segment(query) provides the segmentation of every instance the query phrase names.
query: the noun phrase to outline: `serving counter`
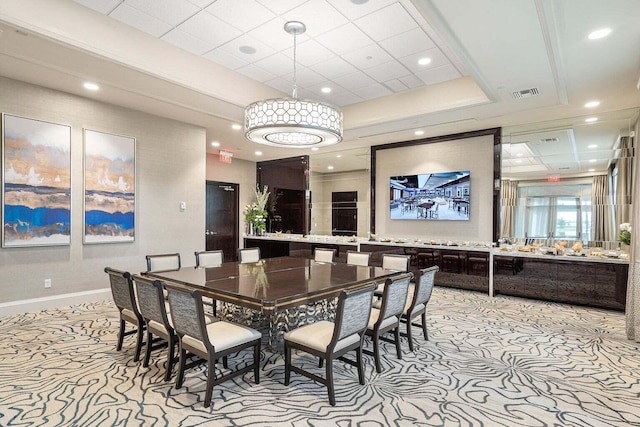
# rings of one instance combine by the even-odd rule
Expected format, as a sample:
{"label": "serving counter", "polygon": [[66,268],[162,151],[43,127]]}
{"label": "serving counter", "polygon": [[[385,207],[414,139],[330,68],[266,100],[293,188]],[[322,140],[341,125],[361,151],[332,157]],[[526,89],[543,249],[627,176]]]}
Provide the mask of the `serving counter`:
{"label": "serving counter", "polygon": [[435,285],[485,292],[490,295],[500,294],[598,307],[623,311],[625,307],[628,266],[628,259],[610,256],[584,256],[552,255],[495,248],[485,243],[463,243],[425,244],[418,240],[410,241],[402,239],[378,241],[340,237],[283,235],[279,236],[247,236],[244,241],[245,247],[259,247],[263,258],[282,256],[291,256],[311,258],[316,247],[336,249],[337,262],[345,262],[347,250],[371,252],[371,266],[381,266],[382,254],[404,254],[410,256],[410,267],[412,271],[438,264],[440,269],[435,278]]}

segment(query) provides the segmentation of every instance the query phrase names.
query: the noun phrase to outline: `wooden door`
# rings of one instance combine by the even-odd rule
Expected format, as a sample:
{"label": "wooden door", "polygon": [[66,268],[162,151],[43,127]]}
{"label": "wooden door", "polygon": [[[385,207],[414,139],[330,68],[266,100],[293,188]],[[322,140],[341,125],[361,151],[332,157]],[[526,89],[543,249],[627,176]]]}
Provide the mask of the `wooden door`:
{"label": "wooden door", "polygon": [[224,261],[235,261],[237,258],[238,240],[238,184],[227,183],[211,181],[207,181],[206,186],[206,228],[205,232],[206,240],[206,250],[223,250],[224,254]]}

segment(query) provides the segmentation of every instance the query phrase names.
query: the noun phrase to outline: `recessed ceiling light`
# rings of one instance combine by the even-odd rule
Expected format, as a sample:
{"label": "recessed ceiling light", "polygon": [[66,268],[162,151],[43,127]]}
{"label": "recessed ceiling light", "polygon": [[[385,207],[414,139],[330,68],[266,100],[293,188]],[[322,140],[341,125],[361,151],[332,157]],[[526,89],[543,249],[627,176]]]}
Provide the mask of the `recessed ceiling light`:
{"label": "recessed ceiling light", "polygon": [[596,170],[592,168],[587,170],[590,172],[594,172]]}
{"label": "recessed ceiling light", "polygon": [[586,108],[592,108],[596,107],[600,105],[600,102],[598,101],[589,101],[583,106]]}
{"label": "recessed ceiling light", "polygon": [[588,123],[592,123],[597,121],[599,119],[596,117],[592,117],[585,119],[585,122]]}
{"label": "recessed ceiling light", "polygon": [[424,131],[422,130],[416,130],[414,133],[414,135],[419,136],[423,135],[424,133]]}
{"label": "recessed ceiling light", "polygon": [[212,141],[211,144],[212,147],[219,147],[220,145],[221,144],[217,141]]}
{"label": "recessed ceiling light", "polygon": [[427,57],[426,57],[418,59],[418,64],[421,65],[427,65],[431,63],[431,58]]}
{"label": "recessed ceiling light", "polygon": [[591,32],[588,36],[588,38],[592,40],[603,38],[607,36],[611,33],[611,29],[609,28],[604,28]]}
{"label": "recessed ceiling light", "polygon": [[340,158],[343,156],[339,154],[335,157]]}
{"label": "recessed ceiling light", "polygon": [[99,90],[99,86],[97,84],[90,82],[86,82],[82,85],[85,89],[95,91]]}
{"label": "recessed ceiling light", "polygon": [[335,168],[332,166],[328,166],[327,168],[328,170],[332,170]]}
{"label": "recessed ceiling light", "polygon": [[598,160],[594,159],[591,159],[590,158],[589,163],[594,163]]}
{"label": "recessed ceiling light", "polygon": [[255,54],[256,52],[256,48],[249,46],[244,45],[239,47],[240,52],[241,52],[245,54]]}
{"label": "recessed ceiling light", "polygon": [[255,155],[260,156],[263,154],[262,151],[255,151]]}
{"label": "recessed ceiling light", "polygon": [[521,153],[517,153],[516,155],[517,157],[521,157],[524,155]]}
{"label": "recessed ceiling light", "polygon": [[368,2],[370,0],[351,0],[352,3],[358,5],[364,4]]}
{"label": "recessed ceiling light", "polygon": [[323,87],[322,89],[321,87],[321,92],[327,94],[331,92],[333,90],[329,87]]}
{"label": "recessed ceiling light", "polygon": [[587,148],[591,149],[596,148],[599,146],[596,144],[589,144]]}
{"label": "recessed ceiling light", "polygon": [[515,163],[522,163],[522,160],[521,159],[517,159],[516,161],[515,159]]}
{"label": "recessed ceiling light", "polygon": [[317,147],[312,147],[311,150],[313,151],[317,151],[320,149]]}
{"label": "recessed ceiling light", "polygon": [[242,128],[242,126],[238,124],[232,124],[232,129],[237,130],[243,129]]}

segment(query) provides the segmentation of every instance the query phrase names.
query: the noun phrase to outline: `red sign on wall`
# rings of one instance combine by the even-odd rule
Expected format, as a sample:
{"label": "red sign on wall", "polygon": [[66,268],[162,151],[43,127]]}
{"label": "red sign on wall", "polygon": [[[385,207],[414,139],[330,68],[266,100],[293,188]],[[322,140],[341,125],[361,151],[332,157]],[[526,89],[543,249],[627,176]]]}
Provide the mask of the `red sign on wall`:
{"label": "red sign on wall", "polygon": [[219,153],[219,158],[220,162],[227,163],[231,164],[232,162],[233,153],[220,150]]}

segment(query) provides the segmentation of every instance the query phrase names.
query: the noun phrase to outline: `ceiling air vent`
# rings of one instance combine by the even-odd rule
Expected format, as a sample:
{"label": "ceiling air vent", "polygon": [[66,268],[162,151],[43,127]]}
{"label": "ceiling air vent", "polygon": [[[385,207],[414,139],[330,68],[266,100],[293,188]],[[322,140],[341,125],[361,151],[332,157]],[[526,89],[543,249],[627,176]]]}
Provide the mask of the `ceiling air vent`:
{"label": "ceiling air vent", "polygon": [[527,98],[539,95],[539,91],[538,88],[528,88],[530,89],[525,89],[518,91],[514,91],[513,94],[514,99],[518,99]]}
{"label": "ceiling air vent", "polygon": [[554,143],[559,141],[559,138],[555,137],[551,138],[542,138],[539,140],[541,144],[542,143]]}

